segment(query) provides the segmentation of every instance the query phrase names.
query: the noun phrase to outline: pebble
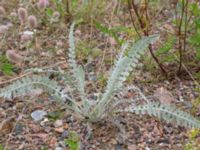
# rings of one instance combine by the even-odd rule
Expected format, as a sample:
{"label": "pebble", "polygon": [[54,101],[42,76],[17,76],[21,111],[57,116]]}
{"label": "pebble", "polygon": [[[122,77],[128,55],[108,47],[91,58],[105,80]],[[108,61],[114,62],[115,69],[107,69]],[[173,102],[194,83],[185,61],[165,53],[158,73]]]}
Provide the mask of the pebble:
{"label": "pebble", "polygon": [[61,138],[63,139],[67,138],[69,135],[68,131],[66,130],[62,133]]}
{"label": "pebble", "polygon": [[63,127],[61,127],[53,129],[58,133],[63,133],[64,131]]}
{"label": "pebble", "polygon": [[55,150],[65,150],[61,147],[56,147]]}
{"label": "pebble", "polygon": [[37,121],[41,121],[45,116],[46,114],[47,116],[47,112],[43,110],[36,110],[31,113],[31,118],[32,116],[33,120],[37,122]]}
{"label": "pebble", "polygon": [[68,123],[72,123],[73,121],[73,117],[71,115],[66,117],[66,122]]}
{"label": "pebble", "polygon": [[23,132],[23,128],[24,126],[20,124],[16,124],[15,129],[14,127],[14,132],[17,134],[21,134]]}
{"label": "pebble", "polygon": [[54,127],[57,128],[63,126],[63,121],[61,120],[56,120],[54,124]]}
{"label": "pebble", "polygon": [[122,150],[123,149],[123,145],[121,144],[116,144],[115,146],[115,150]]}
{"label": "pebble", "polygon": [[192,109],[192,107],[193,107],[191,102],[189,101],[185,101],[183,102],[184,104],[186,109]]}
{"label": "pebble", "polygon": [[45,126],[48,121],[49,121],[48,118],[44,118],[43,121],[40,122],[41,127],[42,126]]}
{"label": "pebble", "polygon": [[165,144],[169,144],[170,143],[169,140],[170,139],[164,138],[160,139],[156,142],[158,143],[162,144],[161,143]]}
{"label": "pebble", "polygon": [[59,143],[58,143],[60,147],[66,147],[66,145],[64,141],[59,141]]}

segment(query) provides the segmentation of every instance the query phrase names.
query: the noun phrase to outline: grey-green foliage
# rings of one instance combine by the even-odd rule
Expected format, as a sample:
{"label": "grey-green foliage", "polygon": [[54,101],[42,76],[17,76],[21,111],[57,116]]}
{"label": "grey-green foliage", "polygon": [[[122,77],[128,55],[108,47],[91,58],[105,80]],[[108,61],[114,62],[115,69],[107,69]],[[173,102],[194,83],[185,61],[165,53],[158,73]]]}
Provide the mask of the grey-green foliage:
{"label": "grey-green foliage", "polygon": [[[188,127],[192,127],[199,128],[200,124],[198,120],[194,118],[190,115],[184,112],[175,109],[175,108],[168,105],[153,103],[149,102],[148,100],[137,87],[133,86],[133,90],[139,94],[145,100],[146,104],[140,106],[135,104],[137,100],[129,100],[121,99],[115,96],[117,94],[124,91],[126,87],[123,83],[128,77],[130,72],[134,70],[138,63],[140,56],[144,54],[149,44],[153,43],[158,39],[158,35],[152,35],[147,37],[143,37],[142,39],[131,45],[127,43],[121,46],[121,52],[116,60],[114,65],[110,72],[110,76],[107,82],[107,85],[103,93],[99,93],[100,96],[96,100],[92,100],[88,99],[84,89],[85,89],[85,73],[82,67],[76,63],[76,59],[75,42],[73,32],[75,24],[72,24],[69,35],[69,44],[68,59],[70,69],[70,73],[67,73],[62,70],[44,69],[32,69],[33,72],[44,73],[54,73],[58,74],[67,86],[69,91],[67,93],[65,89],[66,86],[60,84],[55,80],[50,80],[48,76],[37,76],[27,77],[23,78],[4,88],[0,90],[0,97],[8,98],[10,99],[14,97],[27,94],[34,89],[39,87],[44,89],[56,98],[56,99],[61,100],[68,110],[72,112],[75,116],[80,118],[85,119],[91,122],[96,122],[104,120],[110,115],[114,112],[134,112],[138,114],[147,114],[152,115],[158,117],[167,121],[174,121],[180,125],[184,125]],[[119,109],[118,105],[125,107]],[[77,98],[77,92],[79,96]]]}
{"label": "grey-green foliage", "polygon": [[72,72],[72,74],[75,80],[77,87],[78,92],[79,90],[80,95],[82,98],[83,100],[85,97],[84,87],[85,77],[85,73],[81,65],[78,66],[75,59],[76,55],[75,57],[75,44],[74,40],[73,31],[75,24],[74,22],[71,26],[69,36],[69,53],[68,51],[69,60],[68,60],[70,68]]}
{"label": "grey-green foliage", "polygon": [[0,90],[0,97],[5,97],[3,98],[11,99],[15,97],[25,95],[31,93],[32,90],[36,88],[43,88],[53,95],[61,100],[67,99],[67,95],[62,89],[64,88],[61,86],[59,86],[57,82],[53,80],[51,80],[47,77],[43,76],[33,76],[31,77],[25,77],[20,80],[18,80],[12,84]]}
{"label": "grey-green foliage", "polygon": [[148,37],[143,37],[142,39],[138,41],[128,50],[128,54],[126,55],[125,56],[125,51],[128,46],[127,44],[123,45],[121,49],[123,49],[122,50],[115,64],[114,68],[110,74],[111,74],[110,78],[108,80],[107,85],[101,99],[95,107],[93,111],[93,112],[97,114],[98,117],[96,118],[101,118],[100,116],[105,114],[103,112],[110,106],[109,104],[113,102],[113,98],[114,94],[118,92],[123,87],[123,83],[126,79],[131,71],[137,66],[139,58],[145,51],[149,44],[153,43],[158,37],[158,35],[152,35]]}
{"label": "grey-green foliage", "polygon": [[195,128],[200,128],[200,121],[194,118],[190,115],[187,113],[177,109],[177,108],[171,105],[167,104],[162,104],[154,102],[150,103],[148,103],[143,105],[133,106],[128,109],[125,110],[128,112],[134,112],[137,114],[142,114],[142,115],[146,114],[157,117],[161,119],[163,119],[169,122],[176,122],[177,125],[188,126],[186,127]]}

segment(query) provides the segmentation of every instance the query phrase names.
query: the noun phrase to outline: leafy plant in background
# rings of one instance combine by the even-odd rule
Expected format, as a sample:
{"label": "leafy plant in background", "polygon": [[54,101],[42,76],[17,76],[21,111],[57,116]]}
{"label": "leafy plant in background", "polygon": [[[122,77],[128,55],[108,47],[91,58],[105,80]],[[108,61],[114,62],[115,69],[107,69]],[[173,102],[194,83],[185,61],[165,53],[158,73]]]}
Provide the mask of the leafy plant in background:
{"label": "leafy plant in background", "polygon": [[194,48],[196,52],[196,56],[197,60],[200,60],[200,16],[199,18],[200,14],[200,10],[198,4],[199,3],[192,3],[194,4],[190,4],[189,7],[193,14],[194,18],[192,29],[193,27],[194,29],[192,32],[191,30],[192,34],[189,38],[188,42],[193,46],[194,46]]}
{"label": "leafy plant in background", "polygon": [[[171,63],[175,63],[175,61],[177,61],[176,57],[175,57],[173,52],[171,51],[173,48],[177,40],[175,36],[169,36],[166,40],[162,45],[161,47],[160,45],[160,49],[159,47],[157,51],[156,49],[155,56],[161,58],[160,61],[160,62],[164,64],[164,63],[168,64]],[[143,58],[145,63],[144,67],[145,66],[148,70],[153,70],[154,67],[155,69],[155,64],[151,62],[151,57],[144,56]]]}
{"label": "leafy plant in background", "polygon": [[9,63],[9,62],[5,56],[0,56],[0,71],[4,73],[6,75],[12,75],[13,73],[13,65]]}
{"label": "leafy plant in background", "polygon": [[[81,40],[77,42],[77,47],[76,56],[80,59],[88,59],[89,56],[93,58],[94,59],[98,57],[102,57],[102,52],[101,50],[97,48],[96,43],[97,45],[97,41],[95,40],[89,40],[91,41],[85,40]],[[87,43],[89,42],[90,44]]]}
{"label": "leafy plant in background", "polygon": [[134,30],[133,32],[132,28],[124,27],[125,26],[120,26],[109,28],[107,26],[103,25],[100,23],[96,21],[95,23],[95,27],[103,33],[110,36],[115,39],[116,42],[120,45],[121,45],[125,42],[124,40],[119,38],[119,34],[122,33],[126,33],[126,35],[134,35]]}
{"label": "leafy plant in background", "polygon": [[[139,1],[131,0],[127,0],[128,9],[130,16],[131,22],[135,31],[140,39],[144,34],[144,36],[148,36],[149,35],[151,30],[151,26],[150,25],[152,24],[149,12],[150,8],[150,1],[144,0]],[[148,48],[151,56],[155,62],[162,72],[165,77],[168,77],[168,74],[165,67],[164,66],[160,61],[158,57],[154,54],[153,48],[151,44],[149,44]]]}
{"label": "leafy plant in background", "polygon": [[[175,57],[170,59],[171,60],[176,60],[178,57],[179,64],[177,73],[179,74],[181,73],[183,61],[184,61],[186,65],[187,63],[191,63],[191,61],[199,60],[200,56],[199,46],[199,18],[200,12],[199,7],[199,3],[198,1],[194,1],[190,2],[189,0],[178,0],[173,4],[175,5],[174,10],[174,14],[175,18],[173,21],[174,26],[175,24],[176,30],[174,28],[175,33],[173,33],[173,36],[176,36],[177,42],[174,43],[177,45],[177,50],[176,59]],[[190,54],[196,54],[194,59],[189,58],[188,56],[193,56]]]}
{"label": "leafy plant in background", "polygon": [[174,43],[175,45],[176,39],[174,36],[170,36],[172,37],[169,37],[165,43],[164,43],[162,47],[161,47],[156,51],[156,55],[159,56],[163,54],[167,54],[173,47]]}
{"label": "leafy plant in background", "polygon": [[[165,40],[162,47],[155,52],[150,45],[149,47],[149,51],[155,63],[162,71],[167,78],[168,76],[167,68],[165,65],[173,62],[174,66],[177,65],[177,70],[176,72],[179,76],[182,70],[183,60],[186,65],[194,62],[194,60],[199,60],[200,56],[199,37],[200,39],[199,32],[199,22],[200,18],[199,1],[179,0],[162,2],[164,6],[163,7],[159,1],[149,1],[143,0],[139,1],[133,0],[125,0],[128,5],[128,9],[130,16],[131,21],[133,26],[139,37],[143,35],[148,35],[152,31],[151,29],[160,27],[157,25],[160,24],[160,19],[157,24],[150,21],[152,20],[156,22],[155,16],[159,16],[159,14],[155,14],[155,3],[158,3],[159,7],[157,11],[158,13],[164,10],[168,7],[172,11],[171,15],[173,17],[170,22],[170,24],[166,23],[165,19],[164,24],[170,26],[171,32],[166,33],[169,39]],[[195,59],[191,60],[191,56],[194,57],[193,54],[196,54]],[[176,40],[170,43],[171,39],[175,38]],[[161,26],[162,29],[165,26]],[[168,55],[162,55],[166,53]],[[170,50],[173,49],[173,51]]]}
{"label": "leafy plant in background", "polygon": [[[127,112],[139,114],[147,114],[163,119],[167,121],[175,122],[179,125],[194,128],[200,128],[200,121],[196,119],[187,113],[179,110],[171,105],[157,103],[148,101],[148,100],[138,88],[134,86],[128,87],[123,84],[126,80],[132,70],[133,71],[135,69],[139,61],[140,56],[144,54],[147,47],[158,39],[158,35],[153,35],[143,38],[130,46],[129,42],[123,45],[122,45],[120,54],[116,60],[113,68],[111,69],[107,84],[103,93],[99,93],[98,99],[92,99],[87,97],[87,93],[85,91],[85,74],[84,70],[81,66],[76,63],[76,59],[75,52],[76,52],[74,39],[73,32],[75,24],[72,24],[69,35],[69,48],[68,55],[69,59],[68,61],[71,73],[67,73],[62,70],[45,70],[38,68],[32,69],[32,71],[40,73],[57,73],[64,82],[65,84],[61,84],[55,80],[50,79],[47,75],[37,75],[23,78],[17,81],[12,84],[5,87],[0,90],[0,97],[12,99],[12,98],[17,96],[24,95],[30,92],[35,88],[40,87],[47,91],[63,104],[70,113],[81,120],[91,123],[97,123],[105,120],[109,121],[110,117],[114,117],[113,114],[124,112]],[[137,100],[129,99],[122,99],[116,96],[119,92],[124,92],[130,89],[132,89],[138,93],[144,101],[138,105]],[[66,86],[70,87],[69,91],[66,91]]]}
{"label": "leafy plant in background", "polygon": [[67,5],[66,6],[67,1],[66,3],[67,0],[52,0],[52,2],[54,5],[54,7],[50,7],[46,8],[45,12],[46,12],[47,15],[51,21],[52,22],[58,22],[58,20],[61,20],[62,22],[70,20],[69,19],[70,15],[67,8],[66,9]]}
{"label": "leafy plant in background", "polygon": [[69,0],[64,1],[66,2],[67,10],[66,10],[70,16],[72,20],[77,20],[85,22],[90,23],[95,20],[96,20],[105,13],[106,3],[108,1],[102,0],[101,1],[95,0],[91,0],[93,1],[88,0],[84,0],[78,1],[80,0],[73,0],[71,1]]}
{"label": "leafy plant in background", "polygon": [[69,146],[70,150],[79,150],[80,149],[79,142],[79,138],[76,132],[72,131],[69,132],[69,136],[66,140],[65,138],[65,144]]}
{"label": "leafy plant in background", "polygon": [[109,29],[108,27],[104,26],[101,24],[97,22],[96,23],[96,28],[100,30],[102,32],[106,34],[107,34],[115,39],[119,45],[122,45],[123,41],[124,40],[122,40],[118,37],[117,32],[119,32],[121,30],[128,30],[124,27],[123,29],[123,27],[119,28],[121,27],[117,28],[113,28]]}

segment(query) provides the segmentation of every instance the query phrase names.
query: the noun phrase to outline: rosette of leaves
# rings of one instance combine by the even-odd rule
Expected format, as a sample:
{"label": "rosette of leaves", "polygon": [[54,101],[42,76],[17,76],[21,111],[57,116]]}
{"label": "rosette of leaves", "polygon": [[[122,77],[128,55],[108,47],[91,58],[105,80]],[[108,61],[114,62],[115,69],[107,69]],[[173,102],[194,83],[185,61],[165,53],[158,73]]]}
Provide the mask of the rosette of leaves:
{"label": "rosette of leaves", "polygon": [[[133,74],[137,71],[136,67],[139,63],[140,56],[145,54],[145,51],[148,47],[148,45],[154,43],[158,39],[159,35],[151,35],[147,37],[144,37],[134,43],[126,43],[122,45],[120,54],[119,55],[110,71],[110,74],[104,91],[100,93],[96,100],[91,100],[87,95],[85,91],[85,72],[82,66],[77,64],[76,59],[76,55],[75,40],[73,34],[75,23],[73,23],[70,28],[69,39],[68,62],[70,70],[66,72],[62,70],[54,70],[32,69],[32,71],[37,72],[43,74],[44,72],[49,73],[56,73],[65,84],[59,84],[62,83],[50,78],[46,75],[37,75],[23,78],[5,87],[0,90],[0,97],[12,99],[14,97],[27,94],[37,87],[42,88],[52,95],[58,100],[63,103],[63,107],[67,110],[71,112],[71,114],[82,120],[90,122],[98,122],[103,121],[111,117],[109,116],[116,113],[125,112],[140,114],[142,115],[147,114],[166,120],[166,121],[175,122],[179,125],[183,125],[187,127],[196,128],[200,128],[200,122],[196,119],[187,113],[177,109],[169,105],[150,102],[148,100],[138,88],[134,86],[133,90],[139,93],[144,100],[145,100],[145,104],[141,105],[138,105],[135,100],[131,99],[131,100],[122,99],[115,96],[117,94],[124,91],[126,88],[125,82],[131,71]],[[66,87],[70,87],[70,91],[66,91]],[[119,106],[125,106],[120,108]]]}

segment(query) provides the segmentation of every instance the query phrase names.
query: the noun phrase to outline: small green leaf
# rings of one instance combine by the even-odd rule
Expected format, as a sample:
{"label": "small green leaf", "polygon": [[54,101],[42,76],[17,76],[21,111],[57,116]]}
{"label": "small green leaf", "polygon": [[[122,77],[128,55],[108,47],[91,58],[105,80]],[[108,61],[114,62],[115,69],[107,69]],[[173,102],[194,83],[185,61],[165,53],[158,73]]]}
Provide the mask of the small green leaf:
{"label": "small green leaf", "polygon": [[97,22],[96,23],[96,28],[100,30],[102,32],[106,34],[107,34],[112,37],[116,40],[118,44],[122,45],[123,42],[124,41],[119,38],[118,37],[117,32],[120,32],[118,30],[122,29],[120,28],[119,27],[117,31],[117,28],[114,28],[110,29],[107,27]]}
{"label": "small green leaf", "polygon": [[14,68],[12,64],[11,65],[5,56],[0,56],[0,71],[1,71],[6,75],[10,75],[14,74],[13,69]]}
{"label": "small green leaf", "polygon": [[59,111],[52,111],[54,112],[49,112],[47,115],[49,119],[55,120],[59,118],[60,118],[61,114],[61,112]]}
{"label": "small green leaf", "polygon": [[168,41],[164,43],[163,46],[156,51],[156,55],[158,56],[165,53],[169,52],[172,48],[176,41],[176,38],[175,37],[171,37],[167,40]]}
{"label": "small green leaf", "polygon": [[79,138],[76,132],[74,131],[70,131],[69,134],[69,138],[65,139],[65,144],[67,144],[69,146],[70,150],[79,150]]}
{"label": "small green leaf", "polygon": [[53,10],[51,8],[47,8],[46,11],[46,13],[48,17],[52,17],[53,13]]}
{"label": "small green leaf", "polygon": [[3,146],[0,144],[0,150],[4,150]]}
{"label": "small green leaf", "polygon": [[71,140],[67,140],[66,142],[71,150],[78,150],[78,143],[75,141]]}
{"label": "small green leaf", "polygon": [[71,3],[72,9],[76,8],[78,5],[78,0],[72,0]]}

